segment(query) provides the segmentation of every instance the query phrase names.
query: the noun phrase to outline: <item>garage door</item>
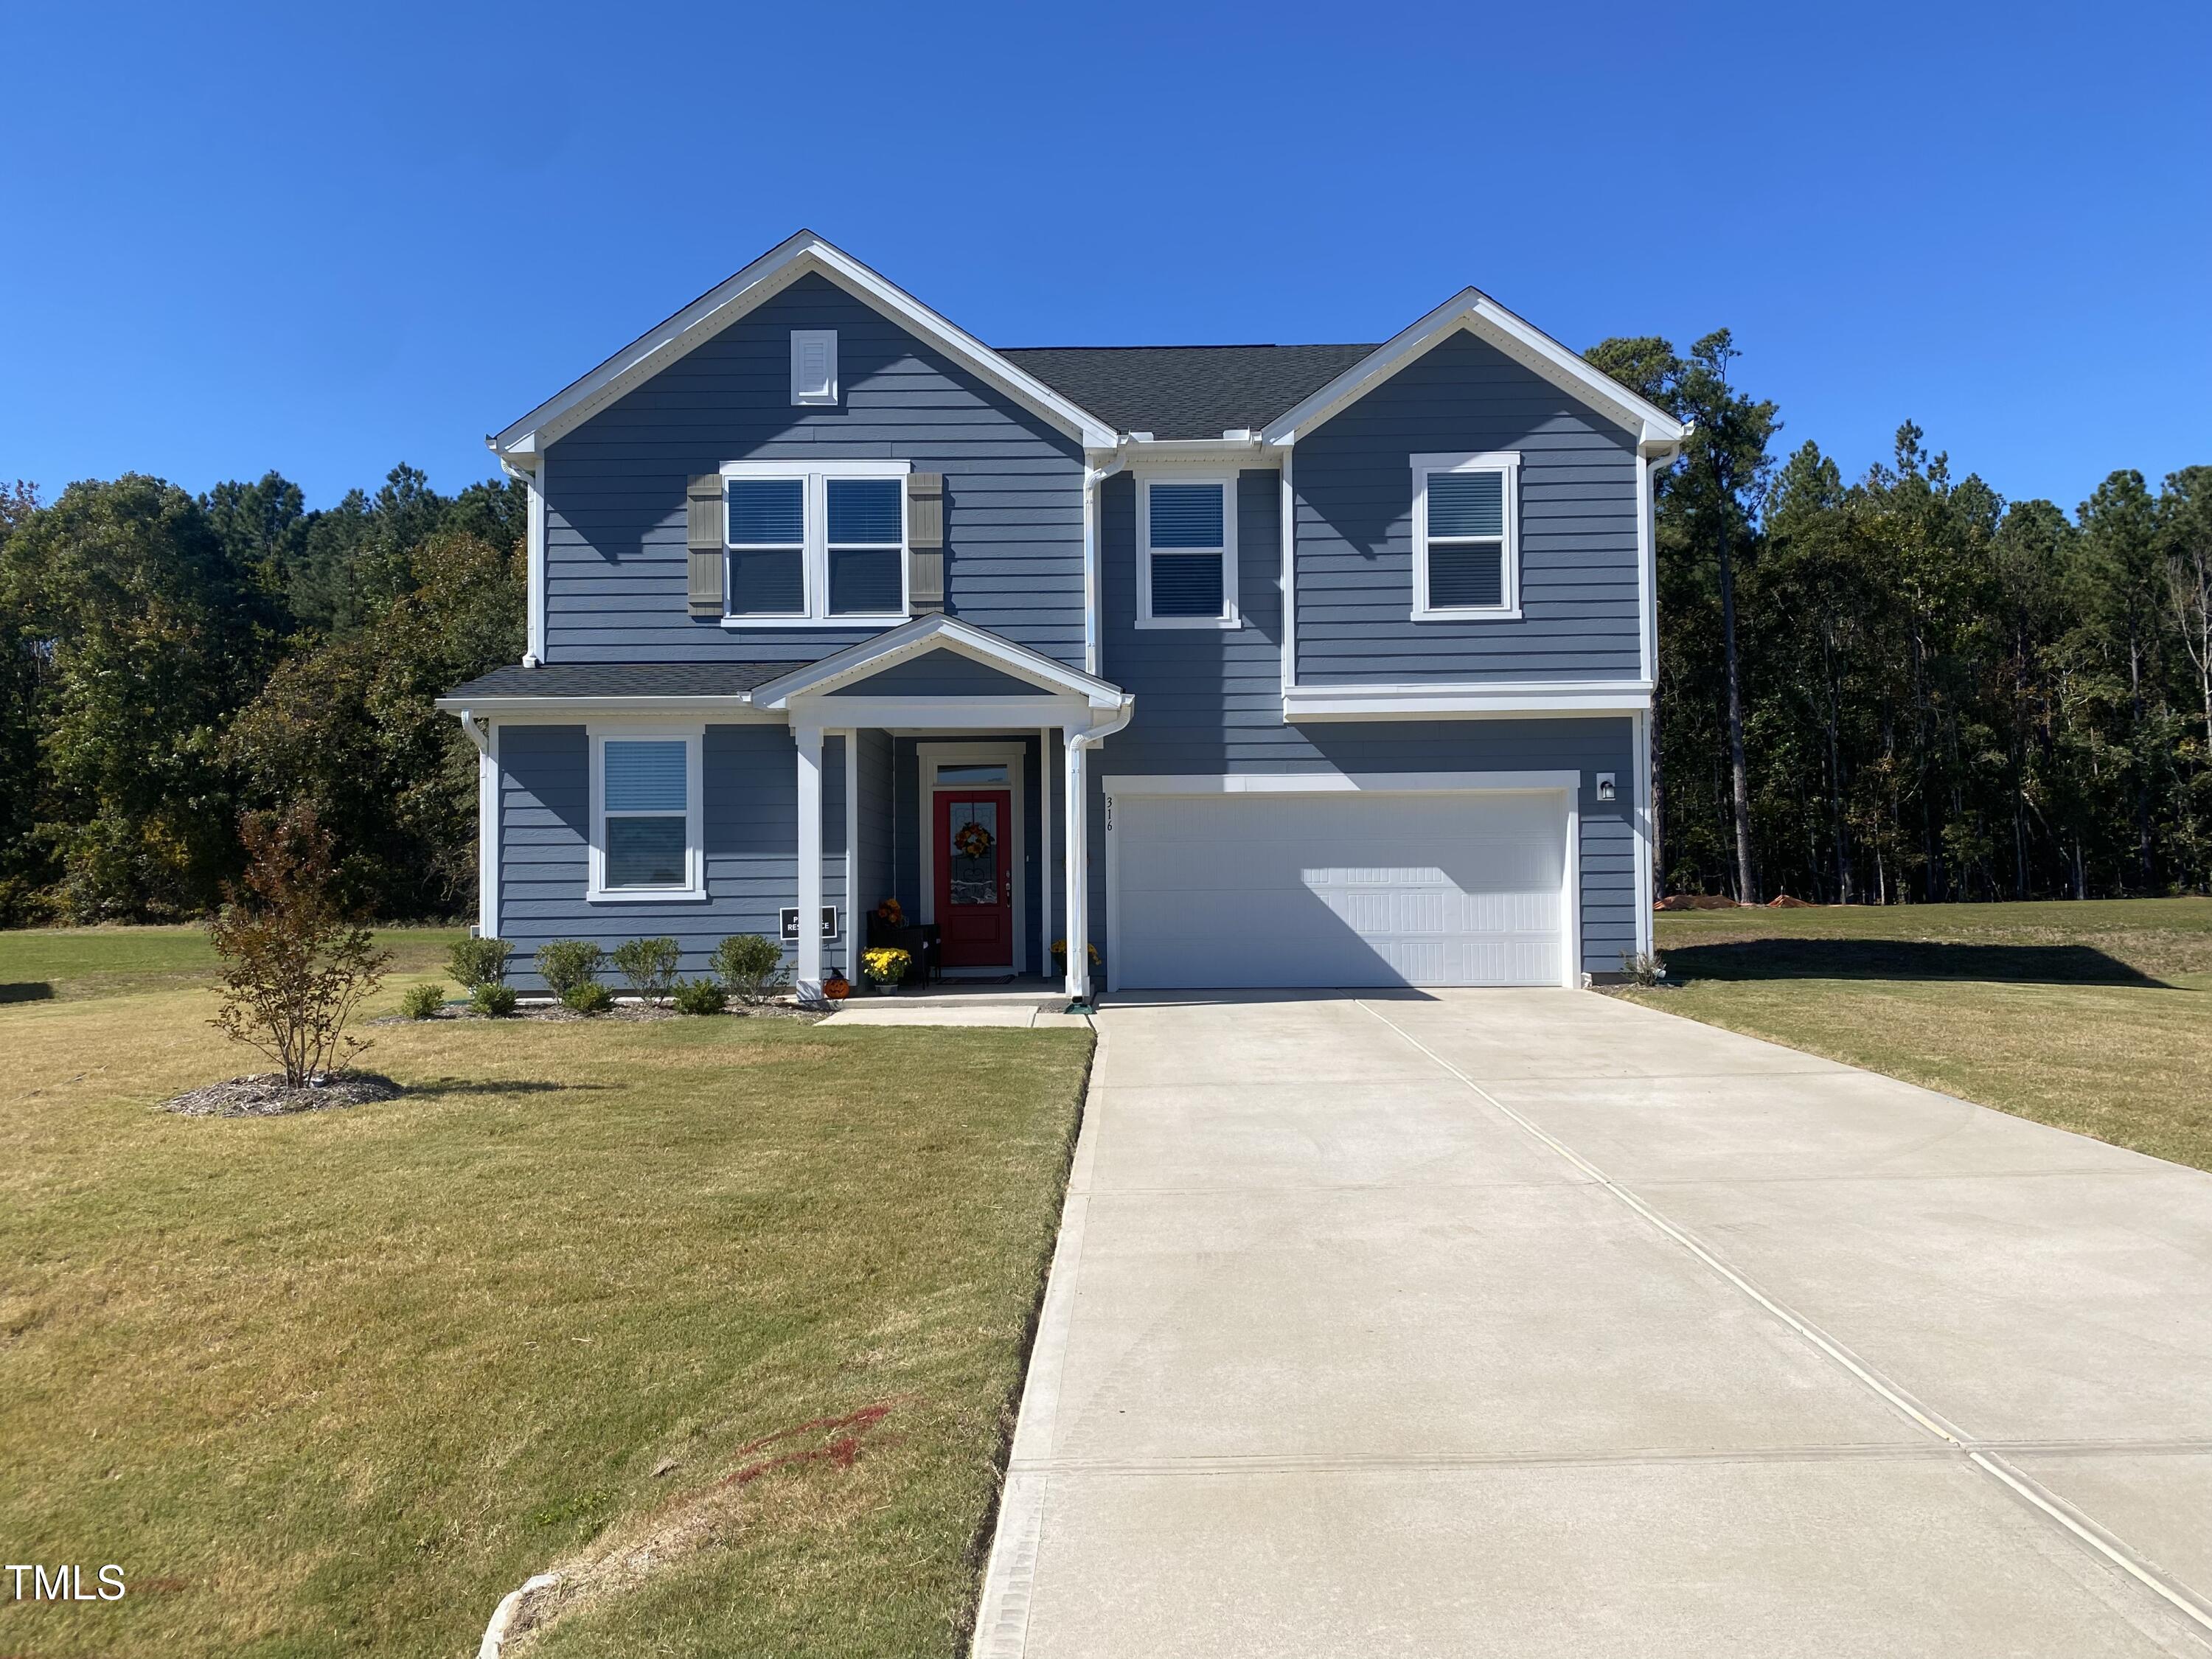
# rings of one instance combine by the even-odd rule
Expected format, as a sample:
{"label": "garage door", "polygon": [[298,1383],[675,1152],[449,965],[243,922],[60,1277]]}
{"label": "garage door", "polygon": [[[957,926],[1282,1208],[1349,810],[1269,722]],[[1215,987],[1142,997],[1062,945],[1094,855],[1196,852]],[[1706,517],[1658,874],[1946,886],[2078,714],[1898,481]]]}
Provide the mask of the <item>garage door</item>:
{"label": "garage door", "polygon": [[1115,884],[1112,981],[1123,988],[1235,988],[1413,985],[1557,985],[1561,983],[1564,817],[1560,796],[1549,793],[1402,794],[1350,791],[1328,794],[1115,795],[1113,833]]}

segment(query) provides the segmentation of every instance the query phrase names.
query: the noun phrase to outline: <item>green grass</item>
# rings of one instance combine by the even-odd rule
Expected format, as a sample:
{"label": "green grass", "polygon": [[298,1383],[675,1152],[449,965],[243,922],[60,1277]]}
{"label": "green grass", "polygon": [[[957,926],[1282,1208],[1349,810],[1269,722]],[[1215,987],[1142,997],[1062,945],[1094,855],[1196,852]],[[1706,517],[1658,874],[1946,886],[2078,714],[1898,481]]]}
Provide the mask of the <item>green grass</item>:
{"label": "green grass", "polygon": [[162,982],[196,971],[187,934],[0,935],[0,962],[106,992],[0,1007],[0,1533],[14,1561],[120,1563],[131,1590],[121,1604],[59,1607],[0,1601],[0,1654],[456,1655],[471,1651],[497,1599],[532,1573],[565,1565],[596,1589],[528,1645],[546,1655],[953,1655],[969,1611],[1026,1330],[1049,1250],[1091,1040],[1086,1033],[829,1029],[764,1018],[575,1024],[452,1022],[379,1027],[367,1063],[411,1085],[398,1102],[275,1120],[185,1120],[152,1109],[169,1092],[263,1066],[204,1026],[210,994]]}
{"label": "green grass", "polygon": [[1910,1080],[2035,1120],[2202,1169],[2212,1170],[2212,898],[1670,913],[1657,918],[1657,945],[1680,988],[1624,993],[1648,1005]]}
{"label": "green grass", "polygon": [[[217,965],[204,927],[190,926],[74,928],[0,931],[0,1005],[43,1000],[70,1000],[212,983]],[[378,929],[378,943],[392,952],[394,974],[440,972],[451,944],[466,936],[465,927]]]}

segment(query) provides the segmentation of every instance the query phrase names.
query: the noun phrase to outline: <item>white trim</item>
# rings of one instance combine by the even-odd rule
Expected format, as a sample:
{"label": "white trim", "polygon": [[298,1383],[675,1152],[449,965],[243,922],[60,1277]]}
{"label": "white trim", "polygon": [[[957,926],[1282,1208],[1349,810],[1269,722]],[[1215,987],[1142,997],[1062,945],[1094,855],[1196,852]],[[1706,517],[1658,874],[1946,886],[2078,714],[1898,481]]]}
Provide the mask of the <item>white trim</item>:
{"label": "white trim", "polygon": [[1222,775],[1117,775],[1103,776],[1101,783],[1107,794],[1152,796],[1231,793],[1307,794],[1347,793],[1419,793],[1517,791],[1580,790],[1582,777],[1580,771],[1559,769],[1488,772],[1349,773],[1331,769],[1295,773],[1252,773]]}
{"label": "white trim", "polygon": [[1280,565],[1283,625],[1280,654],[1282,690],[1286,701],[1296,687],[1297,637],[1297,548],[1296,520],[1297,498],[1293,476],[1294,451],[1285,450],[1281,459],[1279,476]]}
{"label": "white trim", "polygon": [[[941,613],[918,617],[756,689],[750,695],[756,706],[769,709],[785,709],[793,697],[822,696],[933,649],[945,648],[1037,685],[1042,691],[1079,696],[1094,708],[1116,708],[1123,698],[1118,688],[988,631]],[[969,698],[941,700],[963,706],[1010,703],[1010,699]]]}
{"label": "white trim", "polygon": [[498,938],[501,884],[501,770],[498,757],[500,726],[489,724],[478,761],[479,819],[478,828],[479,896],[478,929],[481,937]]}
{"label": "white trim", "polygon": [[1636,889],[1635,933],[1637,951],[1647,954],[1654,951],[1655,849],[1652,833],[1650,714],[1641,711],[1632,718],[1632,825],[1634,833]]}
{"label": "white trim", "polygon": [[[1136,472],[1138,605],[1133,626],[1139,629],[1233,629],[1243,626],[1237,601],[1237,474],[1231,472],[1165,471],[1147,466]],[[1157,617],[1152,611],[1152,561],[1155,550],[1151,543],[1150,499],[1155,483],[1219,486],[1223,499],[1223,544],[1219,551],[1224,607],[1218,614],[1203,617]],[[1165,549],[1156,550],[1171,555],[1203,556],[1209,549]]]}
{"label": "white trim", "polygon": [[1637,514],[1638,606],[1639,678],[1655,684],[1657,662],[1655,490],[1656,468],[1665,462],[1662,456],[1638,454],[1632,464],[1639,493]]}
{"label": "white trim", "polygon": [[[943,969],[948,977],[1018,971],[1025,945],[1027,878],[1024,759],[1024,745],[1020,741],[917,743],[920,872],[919,920],[925,926],[937,923],[934,859],[935,798],[939,790],[996,790],[1000,785],[939,784],[937,770],[944,765],[1004,764],[1007,767],[1012,820],[1008,829],[1016,854],[1008,858],[1013,915],[1010,936],[1011,961],[1002,966],[986,965]],[[1048,842],[1041,848],[1040,858],[1049,858]]]}
{"label": "white trim", "polygon": [[[1413,588],[1411,617],[1414,622],[1521,620],[1519,583],[1519,472],[1522,458],[1518,452],[1413,454],[1410,458],[1412,480]],[[1436,606],[1429,602],[1428,478],[1438,472],[1496,472],[1502,473],[1501,603],[1495,606]]]}
{"label": "white trim", "polygon": [[1369,684],[1295,686],[1285,694],[1285,721],[1483,718],[1522,715],[1628,715],[1649,708],[1653,688],[1643,681],[1564,681],[1413,684]]}
{"label": "white trim", "polygon": [[550,455],[540,455],[535,473],[509,470],[526,482],[526,563],[527,616],[525,665],[539,665],[546,660],[549,574],[548,553],[550,511],[546,487]]}
{"label": "white trim", "polygon": [[1261,436],[1271,446],[1290,443],[1304,435],[1419,358],[1452,332],[1463,328],[1649,443],[1679,443],[1686,430],[1681,422],[1589,364],[1582,356],[1470,286],[1408,326],[1267,425]]}
{"label": "white trim", "polygon": [[[1066,946],[1064,988],[1072,1000],[1085,999],[1089,988],[1087,890],[1087,793],[1085,759],[1088,746],[1078,727],[1063,727],[1064,794],[1064,894],[1065,915],[1062,933]],[[1109,934],[1113,914],[1110,867],[1108,910]],[[1110,830],[1110,801],[1107,809]]]}
{"label": "white trim", "polygon": [[[590,769],[586,902],[690,902],[708,899],[704,872],[702,765],[703,723],[651,725],[592,721],[586,727],[590,748]],[[605,881],[605,745],[610,740],[683,740],[686,748],[686,880],[681,887],[606,887]]]}
{"label": "white trim", "polygon": [[1308,795],[1357,793],[1378,794],[1557,793],[1562,805],[1561,988],[1580,988],[1583,976],[1580,905],[1581,847],[1579,804],[1582,775],[1578,771],[1544,770],[1526,772],[1350,774],[1336,771],[1281,774],[1109,775],[1101,780],[1105,802],[1108,989],[1120,990],[1119,908],[1119,842],[1113,807],[1115,798],[1215,794]]}
{"label": "white trim", "polygon": [[802,488],[802,611],[795,613],[738,613],[726,609],[735,600],[733,576],[726,574],[726,610],[720,623],[727,629],[892,628],[908,621],[911,607],[908,514],[903,489],[900,506],[897,555],[901,591],[899,610],[890,613],[839,613],[830,611],[827,500],[828,481],[833,478],[904,479],[912,472],[912,462],[902,459],[836,458],[731,461],[720,465],[726,501],[723,518],[726,573],[731,554],[740,548],[729,539],[726,495],[731,481],[799,481]]}
{"label": "white trim", "polygon": [[1112,449],[1118,436],[1112,428],[811,231],[801,230],[625,347],[487,441],[503,456],[537,453],[635,386],[641,384],[809,273],[819,274],[899,325],[959,361],[1003,392],[1091,448]]}
{"label": "white trim", "polygon": [[[836,406],[840,401],[837,331],[834,330],[793,330],[789,334],[790,402],[793,406]],[[807,350],[818,348],[823,351],[824,374],[820,385],[813,384],[804,362]]]}

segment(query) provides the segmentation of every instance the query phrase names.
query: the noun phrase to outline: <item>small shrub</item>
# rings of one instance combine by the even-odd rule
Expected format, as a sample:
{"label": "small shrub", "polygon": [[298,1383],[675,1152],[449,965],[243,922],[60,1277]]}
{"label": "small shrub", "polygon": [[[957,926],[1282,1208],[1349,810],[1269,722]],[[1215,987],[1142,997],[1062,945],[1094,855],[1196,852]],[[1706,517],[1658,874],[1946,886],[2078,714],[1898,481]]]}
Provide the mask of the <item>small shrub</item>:
{"label": "small shrub", "polygon": [[1623,973],[1629,983],[1637,987],[1650,988],[1664,983],[1666,969],[1663,961],[1656,952],[1623,951],[1621,957]]}
{"label": "small shrub", "polygon": [[782,980],[783,956],[780,944],[758,934],[745,934],[724,939],[713,954],[713,966],[728,988],[745,1002],[757,1002],[771,994]]}
{"label": "small shrub", "polygon": [[725,1012],[728,994],[721,984],[711,979],[684,981],[676,987],[673,995],[674,1006],[680,1014],[702,1016]]}
{"label": "small shrub", "polygon": [[565,1002],[569,992],[594,979],[605,962],[605,953],[598,945],[584,941],[555,940],[540,946],[534,957],[538,971],[555,996]]}
{"label": "small shrub", "polygon": [[560,996],[561,1004],[573,1012],[587,1016],[606,1013],[615,1006],[614,996],[608,988],[595,980],[586,980],[572,986]]}
{"label": "small shrub", "polygon": [[474,1012],[483,1017],[499,1018],[512,1017],[518,1012],[519,1000],[514,988],[499,981],[489,981],[472,987],[469,1003]]}
{"label": "small shrub", "polygon": [[503,981],[509,946],[505,940],[490,938],[468,938],[456,943],[448,953],[448,970],[465,988],[471,990],[479,984]]}
{"label": "small shrub", "polygon": [[628,940],[617,946],[611,956],[617,969],[623,975],[634,994],[648,1005],[656,1006],[666,1001],[674,986],[682,956],[678,942],[672,938],[657,937]]}
{"label": "small shrub", "polygon": [[446,988],[442,982],[434,981],[410,986],[403,994],[400,1010],[406,1018],[416,1020],[427,1020],[434,1018],[442,1006],[445,998]]}
{"label": "small shrub", "polygon": [[210,939],[221,960],[219,1012],[210,1023],[230,1037],[258,1050],[282,1066],[287,1086],[298,1087],[351,1060],[368,1044],[344,1034],[344,1027],[389,966],[390,954],[375,948],[369,931],[353,920],[338,898],[333,836],[322,829],[313,807],[298,805],[282,816],[247,813],[240,823],[247,860],[241,884],[224,883],[222,908],[209,925]]}

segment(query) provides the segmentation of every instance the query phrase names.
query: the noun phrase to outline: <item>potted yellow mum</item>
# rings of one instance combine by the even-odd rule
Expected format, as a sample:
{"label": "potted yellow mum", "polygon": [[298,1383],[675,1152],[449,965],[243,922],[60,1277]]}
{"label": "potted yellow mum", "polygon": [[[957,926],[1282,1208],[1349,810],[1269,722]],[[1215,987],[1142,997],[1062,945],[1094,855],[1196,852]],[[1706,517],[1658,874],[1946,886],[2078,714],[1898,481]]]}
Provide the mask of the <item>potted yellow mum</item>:
{"label": "potted yellow mum", "polygon": [[865,951],[861,959],[864,975],[878,994],[890,994],[895,991],[908,973],[912,963],[910,953],[903,949],[894,947],[878,947]]}

